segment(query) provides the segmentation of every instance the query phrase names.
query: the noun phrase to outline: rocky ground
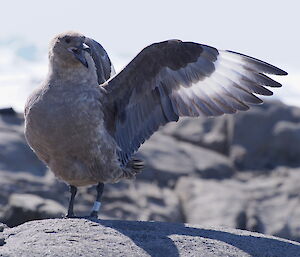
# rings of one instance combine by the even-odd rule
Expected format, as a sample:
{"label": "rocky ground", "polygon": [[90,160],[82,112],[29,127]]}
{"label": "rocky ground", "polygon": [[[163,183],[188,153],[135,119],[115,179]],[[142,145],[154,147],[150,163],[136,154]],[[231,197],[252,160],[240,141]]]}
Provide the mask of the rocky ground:
{"label": "rocky ground", "polygon": [[229,256],[248,257],[252,256],[259,257],[300,257],[300,243],[299,243],[257,233],[233,229],[223,229],[211,227],[204,227],[196,225],[155,222],[122,221],[87,219],[50,219],[52,220],[32,221],[11,229],[5,228],[3,233],[4,245],[0,247],[0,256],[22,257],[47,256],[110,256],[114,257],[121,256],[159,256],[163,257],[168,256],[176,257],[179,256],[218,257]]}
{"label": "rocky ground", "polygon": [[[203,226],[220,226],[243,229],[300,241],[300,108],[287,106],[279,102],[269,102],[233,116],[224,116],[212,119],[184,119],[168,125],[152,136],[150,140],[143,145],[138,155],[145,160],[146,168],[134,181],[128,181],[106,186],[100,219],[112,219],[177,222],[196,224]],[[62,217],[66,211],[69,196],[67,187],[64,183],[57,181],[44,165],[40,163],[26,144],[23,133],[23,116],[7,110],[0,112],[0,221],[12,227],[30,220],[58,217]],[[88,215],[96,193],[93,188],[82,188],[76,199],[75,211],[79,215]]]}

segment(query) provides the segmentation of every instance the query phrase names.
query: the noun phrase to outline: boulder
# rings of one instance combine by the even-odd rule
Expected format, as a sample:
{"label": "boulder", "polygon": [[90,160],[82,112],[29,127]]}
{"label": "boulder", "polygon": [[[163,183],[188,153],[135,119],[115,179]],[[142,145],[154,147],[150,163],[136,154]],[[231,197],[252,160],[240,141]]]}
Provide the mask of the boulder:
{"label": "boulder", "polygon": [[217,180],[212,180],[189,178],[186,177],[179,180],[176,187],[176,192],[180,199],[182,210],[182,214],[186,223],[199,224],[206,226],[223,226],[235,228],[238,227],[239,220],[239,216],[244,210],[247,203],[247,196],[241,189],[242,185],[233,180],[225,180],[221,181]]}
{"label": "boulder", "polygon": [[3,246],[5,243],[5,238],[3,237],[3,233],[1,232],[3,232],[6,227],[7,229],[7,225],[2,223],[0,223],[0,246]]}
{"label": "boulder", "polygon": [[289,169],[282,167],[270,173],[257,176],[250,174],[248,178],[239,178],[221,181],[186,178],[181,178],[176,187],[176,192],[181,200],[182,211],[185,222],[205,225],[224,226],[238,228],[262,233],[275,235],[300,242],[300,227],[299,218],[300,208],[299,203],[300,193],[299,189],[300,179],[300,169]]}
{"label": "boulder", "polygon": [[231,161],[223,155],[213,151],[188,143],[177,140],[161,133],[156,133],[151,138],[151,139],[142,146],[138,155],[145,161],[145,170],[136,177],[140,180],[145,180],[157,183],[161,186],[168,186],[172,188],[180,177],[185,176],[192,176],[210,178],[216,178],[221,179],[231,177],[234,173]]}
{"label": "boulder", "polygon": [[24,193],[37,195],[48,199],[57,200],[61,200],[62,196],[67,189],[67,188],[63,183],[59,183],[54,177],[49,170],[45,176],[37,176],[27,172],[21,172],[1,171],[0,169],[0,212],[8,202],[10,196],[15,193],[20,194]]}
{"label": "boulder", "polygon": [[232,163],[229,158],[219,153],[201,147],[197,147],[186,143],[180,142],[179,148],[185,155],[190,157],[192,161],[195,166],[195,169],[193,173],[189,174],[189,176],[194,176],[204,178],[219,179],[230,178],[235,174],[235,170]]}
{"label": "boulder", "polygon": [[272,134],[273,139],[270,143],[270,148],[272,149],[271,153],[273,161],[280,165],[284,165],[288,164],[290,166],[299,166],[300,160],[299,161],[300,151],[300,123],[295,123],[287,121],[280,121],[273,127]]}
{"label": "boulder", "polygon": [[173,137],[180,141],[186,142],[208,149],[218,152],[225,155],[228,155],[230,146],[228,137],[230,120],[226,114],[225,116],[212,118],[201,117],[193,118],[182,118],[176,123],[172,122],[161,128],[162,133]]}
{"label": "boulder", "polygon": [[140,149],[138,156],[145,162],[145,169],[136,178],[140,180],[145,180],[157,183],[162,186],[169,186],[171,187],[175,185],[177,179],[182,176],[192,174],[195,170],[195,166],[190,156],[184,153],[179,147],[179,142],[175,139],[171,137],[164,135],[160,133],[155,133],[150,140],[145,143]]}
{"label": "boulder", "polygon": [[[270,170],[280,165],[293,166],[299,166],[300,162],[294,150],[299,153],[298,144],[299,138],[297,131],[299,127],[300,117],[300,108],[288,106],[278,101],[267,101],[263,105],[257,106],[252,106],[250,110],[246,112],[239,112],[234,115],[225,115],[220,117],[210,118],[203,117],[193,118],[182,118],[179,122],[168,124],[161,129],[161,133],[168,135],[180,141],[187,142],[191,144],[215,151],[230,157],[236,169],[240,171],[247,170]],[[288,142],[295,142],[291,148]],[[287,127],[287,123],[291,124]]]}
{"label": "boulder", "polygon": [[9,199],[9,203],[6,209],[3,214],[2,221],[10,227],[19,225],[27,221],[47,218],[51,218],[60,217],[64,216],[65,210],[63,206],[56,202],[52,200],[42,198],[36,195],[28,194],[12,194]]}
{"label": "boulder", "polygon": [[[230,156],[235,165],[238,170],[260,170],[264,169],[270,170],[280,165],[290,166],[291,165],[288,155],[283,154],[280,158],[280,161],[277,157],[283,153],[281,152],[276,152],[279,148],[273,149],[274,143],[277,139],[277,135],[281,137],[277,143],[278,146],[282,141],[284,136],[278,127],[280,122],[287,122],[295,124],[300,122],[300,108],[288,106],[280,102],[266,102],[264,105],[253,107],[250,111],[238,113],[234,116],[229,136],[230,138]],[[291,127],[289,130],[290,137],[294,137],[297,135],[291,136]],[[300,165],[299,159],[296,164]]]}
{"label": "boulder", "polygon": [[32,174],[40,176],[44,175],[46,171],[46,167],[36,156],[27,144],[25,140],[24,133],[23,122],[24,122],[22,114],[12,113],[0,114],[0,170],[11,171],[16,172],[25,171]]}
{"label": "boulder", "polygon": [[257,233],[239,230],[210,227],[206,227],[195,225],[157,222],[125,221],[120,221],[88,219],[51,219],[53,220],[32,221],[11,229],[4,229],[4,233],[5,244],[0,247],[0,256],[24,257],[45,256],[160,256],[188,256],[211,257],[236,256],[243,257],[250,256],[263,257],[267,256],[278,257],[287,256],[300,257],[300,243],[299,243]]}

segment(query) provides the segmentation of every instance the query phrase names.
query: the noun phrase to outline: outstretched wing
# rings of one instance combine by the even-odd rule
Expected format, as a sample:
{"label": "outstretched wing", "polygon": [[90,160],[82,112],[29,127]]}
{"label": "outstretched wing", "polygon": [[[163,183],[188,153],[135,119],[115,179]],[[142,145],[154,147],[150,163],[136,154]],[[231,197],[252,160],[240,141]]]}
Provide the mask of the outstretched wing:
{"label": "outstretched wing", "polygon": [[269,64],[254,58],[231,51],[218,50],[212,47],[191,42],[184,42],[177,40],[170,40],[150,45],[142,50],[120,73],[102,85],[107,93],[105,105],[110,121],[110,129],[120,148],[118,155],[124,166],[132,155],[146,139],[150,137],[160,126],[172,121],[177,121],[180,116],[217,116],[226,113],[234,113],[238,110],[244,111],[250,108],[247,104],[258,104],[263,102],[254,94],[265,95],[272,95],[271,91],[263,86],[278,87],[282,85],[263,74],[287,75],[286,72]]}
{"label": "outstretched wing", "polygon": [[113,66],[107,53],[100,43],[94,40],[86,37],[85,40],[85,44],[87,44],[91,50],[91,55],[94,61],[98,78],[98,83],[101,84],[108,80],[108,79],[114,75],[115,75],[115,71]]}

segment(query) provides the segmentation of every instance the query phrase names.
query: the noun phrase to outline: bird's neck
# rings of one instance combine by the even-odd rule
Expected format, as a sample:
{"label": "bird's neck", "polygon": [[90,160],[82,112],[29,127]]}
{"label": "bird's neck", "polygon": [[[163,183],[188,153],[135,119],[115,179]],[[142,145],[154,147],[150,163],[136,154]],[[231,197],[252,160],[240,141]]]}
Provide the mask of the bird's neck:
{"label": "bird's neck", "polygon": [[97,76],[96,72],[94,67],[91,67],[87,68],[80,63],[70,63],[67,61],[63,60],[59,60],[54,57],[52,57],[49,61],[49,68],[48,77],[52,80],[53,80],[64,83],[73,84],[86,84],[92,86],[98,85]]}

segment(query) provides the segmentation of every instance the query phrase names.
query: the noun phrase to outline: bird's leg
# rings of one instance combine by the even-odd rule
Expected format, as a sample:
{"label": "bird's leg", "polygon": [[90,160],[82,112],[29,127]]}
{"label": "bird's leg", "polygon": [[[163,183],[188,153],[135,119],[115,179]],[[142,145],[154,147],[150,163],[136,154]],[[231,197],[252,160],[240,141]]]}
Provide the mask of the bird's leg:
{"label": "bird's leg", "polygon": [[74,213],[73,209],[74,203],[74,199],[76,195],[77,191],[77,187],[70,185],[69,189],[71,194],[70,200],[69,203],[68,212],[66,216],[67,218],[71,218],[75,216]]}
{"label": "bird's leg", "polygon": [[90,216],[93,217],[97,218],[98,217],[98,213],[100,209],[101,204],[100,199],[101,201],[101,197],[104,189],[104,183],[98,183],[97,188],[96,186],[97,191],[97,195],[96,200],[94,203],[94,205],[91,212]]}

